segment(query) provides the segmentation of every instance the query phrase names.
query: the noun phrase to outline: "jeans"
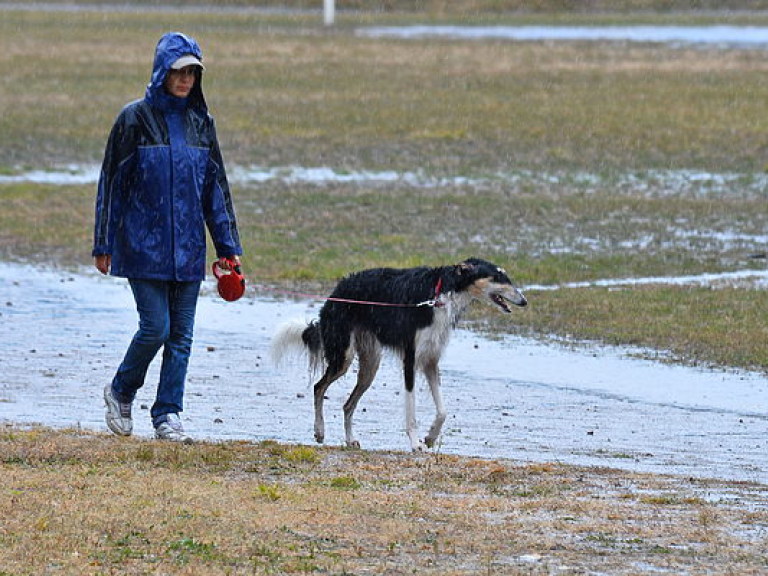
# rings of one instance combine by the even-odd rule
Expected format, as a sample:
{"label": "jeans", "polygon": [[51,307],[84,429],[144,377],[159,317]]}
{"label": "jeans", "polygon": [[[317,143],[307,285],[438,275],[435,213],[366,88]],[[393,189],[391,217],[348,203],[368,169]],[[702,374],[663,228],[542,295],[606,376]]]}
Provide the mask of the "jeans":
{"label": "jeans", "polygon": [[156,398],[150,413],[155,427],[164,421],[167,414],[182,412],[185,382],[193,335],[194,321],[200,286],[200,282],[183,282],[129,279],[139,316],[139,327],[112,382],[113,393],[120,402],[128,403],[134,400],[138,390],[143,386],[148,368],[162,346],[163,348],[162,363]]}

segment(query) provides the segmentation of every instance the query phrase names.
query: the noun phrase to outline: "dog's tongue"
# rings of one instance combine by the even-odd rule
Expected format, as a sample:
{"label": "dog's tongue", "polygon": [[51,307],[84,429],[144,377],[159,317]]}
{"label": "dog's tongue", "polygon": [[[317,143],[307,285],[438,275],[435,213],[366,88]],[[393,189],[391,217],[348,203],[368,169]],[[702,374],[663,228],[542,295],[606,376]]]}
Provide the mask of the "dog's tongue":
{"label": "dog's tongue", "polygon": [[499,295],[493,294],[492,297],[493,301],[505,312],[507,313],[511,313],[511,310],[507,304],[505,299]]}

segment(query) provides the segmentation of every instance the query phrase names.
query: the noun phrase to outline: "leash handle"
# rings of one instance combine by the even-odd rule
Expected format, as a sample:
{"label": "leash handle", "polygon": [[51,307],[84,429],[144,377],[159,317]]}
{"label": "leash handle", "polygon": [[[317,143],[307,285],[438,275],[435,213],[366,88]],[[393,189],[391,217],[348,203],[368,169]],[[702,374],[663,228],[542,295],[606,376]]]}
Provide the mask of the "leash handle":
{"label": "leash handle", "polygon": [[[245,291],[245,279],[241,272],[240,266],[232,259],[227,258],[214,261],[212,265],[212,271],[217,281],[217,289],[220,296],[225,300],[230,302],[235,301],[242,297]],[[228,268],[224,268],[221,261],[224,260]]]}
{"label": "leash handle", "polygon": [[[226,274],[221,271],[225,270],[220,264],[221,259],[214,261],[212,265],[212,272],[216,279],[220,278]],[[239,276],[242,275],[241,267],[234,259],[228,258],[223,258],[230,266],[229,271],[233,272]]]}

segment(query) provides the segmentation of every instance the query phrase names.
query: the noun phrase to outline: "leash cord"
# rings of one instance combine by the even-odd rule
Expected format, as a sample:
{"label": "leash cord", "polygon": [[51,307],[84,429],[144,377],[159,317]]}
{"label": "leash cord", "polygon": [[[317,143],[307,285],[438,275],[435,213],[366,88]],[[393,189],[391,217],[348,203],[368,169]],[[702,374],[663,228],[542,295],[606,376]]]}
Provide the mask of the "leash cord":
{"label": "leash cord", "polygon": [[264,285],[258,285],[259,289],[275,293],[311,299],[343,303],[389,307],[412,308],[422,307],[426,306],[431,307],[441,307],[437,298],[430,299],[416,304],[400,303],[393,303],[370,301],[347,299],[343,298],[331,297],[275,289]]}

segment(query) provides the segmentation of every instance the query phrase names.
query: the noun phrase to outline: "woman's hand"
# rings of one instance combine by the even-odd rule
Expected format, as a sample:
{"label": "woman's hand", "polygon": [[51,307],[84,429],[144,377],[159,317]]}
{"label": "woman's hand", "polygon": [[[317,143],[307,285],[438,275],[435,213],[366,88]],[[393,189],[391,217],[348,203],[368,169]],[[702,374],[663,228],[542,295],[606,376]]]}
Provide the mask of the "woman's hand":
{"label": "woman's hand", "polygon": [[111,266],[111,255],[105,254],[103,255],[97,255],[94,259],[95,263],[95,267],[103,274],[108,274]]}
{"label": "woman's hand", "polygon": [[234,266],[238,267],[242,266],[241,265],[239,257],[240,256],[234,255],[230,257],[220,257],[217,264],[220,269],[225,270],[231,270],[231,263],[234,263]]}

